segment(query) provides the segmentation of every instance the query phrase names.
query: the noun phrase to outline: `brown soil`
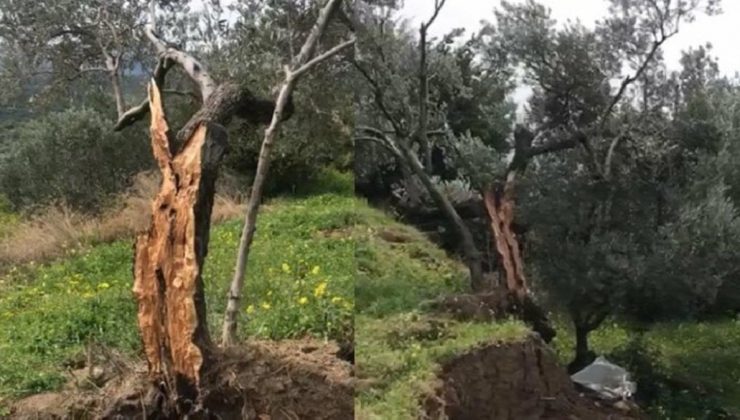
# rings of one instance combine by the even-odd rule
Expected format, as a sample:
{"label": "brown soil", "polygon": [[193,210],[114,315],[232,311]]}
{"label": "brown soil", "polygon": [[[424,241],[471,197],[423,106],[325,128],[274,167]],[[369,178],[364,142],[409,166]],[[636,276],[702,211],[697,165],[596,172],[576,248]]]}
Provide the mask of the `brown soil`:
{"label": "brown soil", "polygon": [[644,418],[634,406],[624,403],[615,405],[602,401],[597,401],[578,393],[566,372],[557,362],[554,354],[538,337],[534,336],[526,341],[506,344],[489,344],[471,350],[444,364],[434,394],[426,397],[423,403],[427,417],[431,419],[470,420],[489,420],[570,419],[595,420],[606,419],[619,420]]}
{"label": "brown soil", "polygon": [[467,321],[488,322],[507,318],[513,316],[525,322],[547,342],[550,342],[555,335],[555,331],[551,325],[545,313],[528,294],[523,301],[514,294],[509,292],[504,288],[498,288],[491,292],[475,294],[463,294],[446,296],[427,303],[427,307],[432,311],[444,313],[460,321]]}
{"label": "brown soil", "polygon": [[[337,347],[314,341],[302,340],[278,342],[253,342],[218,354],[218,361],[203,376],[204,414],[193,418],[276,420],[311,419],[342,420],[353,418],[353,366],[336,357]],[[164,419],[172,418],[158,408],[158,392],[152,388],[146,378],[145,367],[141,364],[130,373],[111,380],[99,389],[83,390],[78,387],[57,393],[49,393],[32,396],[19,401],[13,406],[11,418],[16,419]]]}

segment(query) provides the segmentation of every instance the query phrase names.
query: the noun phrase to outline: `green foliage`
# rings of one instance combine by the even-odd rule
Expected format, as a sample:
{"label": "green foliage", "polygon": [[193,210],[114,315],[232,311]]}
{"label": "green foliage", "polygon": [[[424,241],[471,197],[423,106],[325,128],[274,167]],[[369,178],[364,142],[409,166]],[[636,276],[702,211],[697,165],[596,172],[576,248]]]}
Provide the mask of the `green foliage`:
{"label": "green foliage", "polygon": [[0,193],[5,195],[15,208],[24,208],[61,200],[76,208],[89,211],[97,208],[110,193],[119,191],[128,182],[129,177],[151,165],[150,148],[144,135],[137,136],[135,131],[125,135],[112,132],[113,121],[90,109],[78,109],[49,114],[44,117],[27,122],[8,133],[13,139],[12,148],[0,164]]}
{"label": "green foliage", "polygon": [[[737,378],[740,373],[740,364],[735,356],[735,350],[740,344],[740,337],[737,320],[729,319],[707,322],[659,323],[648,330],[637,331],[624,324],[612,322],[606,322],[592,333],[593,348],[600,354],[604,354],[611,361],[627,368],[637,383],[639,401],[652,418],[669,419],[715,419],[732,418],[740,413],[740,392],[737,386]],[[553,345],[564,363],[572,359],[573,330],[562,323]]]}
{"label": "green foliage", "polygon": [[[349,63],[340,55],[320,64],[318,68],[303,77],[294,95],[295,111],[292,117],[281,126],[281,140],[275,143],[267,188],[269,192],[287,192],[298,188],[323,167],[330,166],[343,170],[351,169],[353,149],[350,133],[354,118],[352,71]],[[263,96],[276,96],[270,89],[282,81],[282,66],[290,62],[297,53],[297,49],[313,26],[320,3],[289,0],[270,1],[260,0],[243,0],[232,5],[238,20],[221,48],[206,55],[205,59],[213,73],[221,78],[245,81],[252,90]],[[255,172],[264,130],[245,123],[230,131],[231,150],[225,161],[226,166],[242,174],[251,175]],[[346,27],[334,19],[322,38],[322,46],[334,45],[347,37]]]}
{"label": "green foliage", "polygon": [[[0,368],[0,397],[13,397],[55,388],[63,382],[64,363],[82,352],[86,344],[92,341],[102,343],[130,354],[139,353],[140,347],[135,313],[136,305],[131,292],[131,245],[128,240],[95,247],[58,262],[42,265],[19,266],[0,278],[0,357],[4,362]],[[353,228],[356,221],[355,208],[359,203],[348,195],[324,194],[297,200],[280,199],[266,205],[265,212],[261,214],[249,264],[240,324],[242,336],[278,339],[308,335],[337,340],[349,340],[353,334],[354,286],[354,240],[350,237],[335,238],[329,233]],[[220,330],[227,289],[230,282],[241,228],[238,220],[214,226],[204,273],[209,321],[213,332]]]}

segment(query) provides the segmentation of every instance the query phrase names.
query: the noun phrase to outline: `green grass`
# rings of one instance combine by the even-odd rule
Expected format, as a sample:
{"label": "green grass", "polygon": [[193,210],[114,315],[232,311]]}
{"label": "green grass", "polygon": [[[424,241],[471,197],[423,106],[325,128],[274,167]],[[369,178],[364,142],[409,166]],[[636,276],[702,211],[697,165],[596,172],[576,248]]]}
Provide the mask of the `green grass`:
{"label": "green grass", "polygon": [[[138,354],[140,345],[135,318],[135,304],[131,290],[132,243],[128,240],[98,246],[56,262],[14,267],[0,282],[0,400],[56,388],[64,382],[65,362],[81,354],[88,342],[95,341],[131,354]],[[258,221],[257,231],[248,266],[243,307],[239,321],[241,337],[259,337],[277,339],[306,336],[341,340],[351,338],[353,332],[355,245],[351,237],[332,238],[327,232],[351,228],[356,222],[355,208],[360,202],[347,193],[351,180],[345,176],[345,182],[324,189],[323,194],[297,199],[276,199],[266,205]],[[240,220],[213,226],[209,253],[204,270],[210,326],[213,336],[219,332],[241,228]]]}
{"label": "green grass", "polygon": [[9,234],[19,221],[18,215],[12,212],[11,212],[9,203],[7,201],[1,194],[0,196],[0,238]]}
{"label": "green grass", "polygon": [[357,252],[355,339],[358,385],[356,403],[356,417],[363,419],[419,419],[421,398],[432,389],[440,364],[450,357],[460,353],[480,343],[496,340],[507,341],[520,339],[528,332],[524,325],[513,321],[497,323],[463,323],[435,317],[418,311],[420,304],[439,295],[459,292],[465,289],[467,282],[464,267],[449,257],[414,229],[397,223],[379,211],[362,206],[358,208],[358,224],[355,229]]}
{"label": "green grass", "polygon": [[[612,361],[628,368],[633,374],[638,383],[648,393],[650,400],[645,408],[654,418],[669,419],[714,419],[725,418],[719,412],[724,411],[733,416],[740,416],[740,359],[737,354],[740,347],[740,320],[726,319],[708,322],[690,323],[667,323],[655,325],[642,335],[642,339],[638,341],[639,335],[622,324],[610,321],[592,333],[590,340],[593,349],[599,354],[603,354]],[[569,361],[573,356],[574,337],[571,330],[561,324],[554,345],[563,362]]]}

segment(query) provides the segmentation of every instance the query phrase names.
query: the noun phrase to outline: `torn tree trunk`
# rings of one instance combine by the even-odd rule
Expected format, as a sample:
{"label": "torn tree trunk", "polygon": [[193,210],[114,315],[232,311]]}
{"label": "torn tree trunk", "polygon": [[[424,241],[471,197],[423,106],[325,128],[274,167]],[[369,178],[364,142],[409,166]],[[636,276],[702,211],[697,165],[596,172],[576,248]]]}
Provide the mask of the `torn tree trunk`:
{"label": "torn tree trunk", "polygon": [[214,123],[201,123],[174,156],[170,150],[171,134],[164,114],[159,91],[153,80],[149,87],[149,95],[151,118],[151,139],[154,156],[162,173],[161,190],[152,204],[152,220],[148,231],[139,234],[136,241],[134,267],[134,293],[138,302],[138,321],[151,380],[165,395],[163,412],[174,411],[178,418],[198,410],[201,372],[210,356],[211,343],[208,331],[202,274],[202,270],[207,251],[215,182],[220,164],[227,147],[227,134],[223,127]]}
{"label": "torn tree trunk", "polygon": [[515,172],[510,172],[503,187],[503,192],[491,187],[484,192],[484,203],[490,218],[496,247],[505,273],[507,290],[522,300],[527,296],[528,290],[519,244],[512,228],[514,213],[514,202],[513,193]]}

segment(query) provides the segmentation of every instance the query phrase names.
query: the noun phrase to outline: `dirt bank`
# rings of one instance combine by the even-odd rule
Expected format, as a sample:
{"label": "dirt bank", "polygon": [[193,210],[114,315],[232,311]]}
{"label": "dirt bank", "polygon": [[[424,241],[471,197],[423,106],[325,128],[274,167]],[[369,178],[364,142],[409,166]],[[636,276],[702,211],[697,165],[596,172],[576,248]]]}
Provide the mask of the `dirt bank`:
{"label": "dirt bank", "polygon": [[592,399],[577,392],[565,371],[558,363],[552,350],[543,343],[539,337],[532,336],[527,341],[507,344],[489,344],[473,349],[443,364],[434,393],[423,400],[426,415],[431,419],[447,418],[451,420],[480,420],[577,419],[588,420],[611,419],[639,419],[644,417],[633,407],[617,408],[609,404]]}
{"label": "dirt bank", "polygon": [[[344,420],[353,418],[353,368],[351,364],[336,357],[337,346],[304,340],[279,342],[251,342],[244,346],[229,350],[219,355],[219,361],[203,377],[205,415],[198,418],[241,419],[311,419]],[[58,393],[49,393],[32,396],[19,401],[12,407],[12,419],[167,419],[169,415],[158,409],[156,395],[147,384],[144,365],[139,365],[133,372],[110,379],[99,389],[88,390],[72,387]]]}

